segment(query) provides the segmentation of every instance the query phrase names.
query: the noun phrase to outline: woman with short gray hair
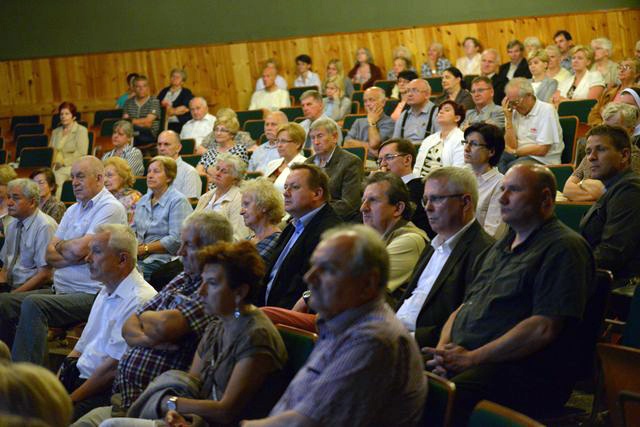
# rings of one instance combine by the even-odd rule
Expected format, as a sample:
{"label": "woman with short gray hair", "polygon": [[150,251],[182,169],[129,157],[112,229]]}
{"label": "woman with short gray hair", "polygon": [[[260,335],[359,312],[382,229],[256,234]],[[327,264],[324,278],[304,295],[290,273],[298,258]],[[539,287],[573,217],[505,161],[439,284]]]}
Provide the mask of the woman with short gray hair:
{"label": "woman with short gray hair", "polygon": [[112,138],[113,150],[110,151],[104,154],[102,158],[103,162],[112,157],[118,157],[124,159],[129,165],[133,174],[136,176],[142,176],[145,174],[144,169],[143,156],[141,151],[133,146],[133,125],[128,120],[120,120],[114,124],[113,129]]}
{"label": "woman with short gray hair", "polygon": [[591,40],[591,47],[594,52],[594,62],[591,68],[591,71],[598,71],[602,76],[607,86],[612,86],[618,82],[618,64],[610,59],[613,47],[611,41],[606,38],[602,37]]}
{"label": "woman with short gray hair", "polygon": [[170,86],[166,87],[159,92],[157,98],[161,103],[162,107],[166,109],[168,120],[168,129],[173,130],[179,134],[184,124],[192,118],[189,109],[189,102],[194,97],[191,91],[183,86],[187,79],[187,75],[185,69],[173,68],[170,74]]}

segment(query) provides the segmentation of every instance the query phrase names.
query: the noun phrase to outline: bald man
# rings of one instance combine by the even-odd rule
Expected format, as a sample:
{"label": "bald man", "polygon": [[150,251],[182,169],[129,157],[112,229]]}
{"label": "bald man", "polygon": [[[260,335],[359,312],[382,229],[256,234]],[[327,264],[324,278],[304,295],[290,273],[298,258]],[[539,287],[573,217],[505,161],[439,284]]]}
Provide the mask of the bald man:
{"label": "bald man", "polygon": [[260,109],[269,111],[291,106],[290,105],[289,91],[279,88],[276,84],[276,78],[277,74],[276,70],[270,67],[266,67],[262,73],[262,79],[264,83],[264,88],[253,93],[248,110],[253,110]]}
{"label": "bald man", "polygon": [[283,124],[288,123],[288,118],[282,111],[275,111],[270,113],[265,117],[264,132],[266,141],[257,147],[250,158],[248,169],[249,171],[258,172],[265,174],[268,162],[280,158],[277,150],[276,137],[278,127]]}
{"label": "bald man", "polygon": [[204,138],[212,132],[217,118],[209,113],[207,102],[203,97],[194,97],[189,103],[189,108],[191,113],[192,119],[185,123],[180,133],[180,139],[195,139],[195,152],[201,154],[199,148]]}
{"label": "bald man", "polygon": [[400,116],[395,125],[393,136],[395,138],[403,138],[412,141],[415,145],[419,145],[426,137],[439,130],[439,126],[436,119],[437,107],[429,98],[431,94],[431,88],[428,82],[423,79],[414,79],[407,86],[406,99],[406,103],[409,107]]}
{"label": "bald man", "polygon": [[188,198],[199,198],[202,193],[202,181],[198,173],[194,167],[182,160],[180,153],[182,146],[180,139],[177,133],[171,130],[167,130],[160,133],[158,137],[157,145],[158,155],[170,157],[176,161],[177,169],[177,174],[175,179],[172,184],[173,188],[181,193]]}

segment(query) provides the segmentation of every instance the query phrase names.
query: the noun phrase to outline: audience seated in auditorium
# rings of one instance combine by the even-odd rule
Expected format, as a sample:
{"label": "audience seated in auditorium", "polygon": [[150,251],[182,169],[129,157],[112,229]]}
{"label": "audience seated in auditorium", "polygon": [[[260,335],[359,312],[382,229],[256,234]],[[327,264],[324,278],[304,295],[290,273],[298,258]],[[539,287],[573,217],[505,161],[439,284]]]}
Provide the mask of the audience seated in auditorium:
{"label": "audience seated in auditorium", "polygon": [[[91,279],[88,265],[85,258],[89,250],[89,244],[97,226],[104,223],[127,224],[127,218],[124,208],[104,186],[104,169],[101,161],[93,156],[85,156],[76,161],[71,168],[71,176],[74,183],[74,193],[78,202],[67,210],[54,236],[47,247],[46,259],[49,266],[54,268],[53,282],[55,293],[50,289],[8,294],[0,294],[0,309],[1,339],[9,344],[13,341],[12,356],[14,361],[28,361],[42,365],[46,355],[48,327],[67,327],[87,320],[92,305],[101,285],[98,281]],[[15,327],[15,340],[12,339]]]}
{"label": "audience seated in auditorium", "polygon": [[443,328],[436,348],[424,347],[423,352],[434,357],[426,365],[436,374],[449,377],[456,386],[454,425],[464,425],[473,408],[480,400],[487,399],[533,416],[537,416],[560,410],[570,395],[578,373],[576,369],[585,355],[585,337],[595,336],[595,331],[579,333],[586,305],[596,287],[593,256],[585,240],[554,217],[556,186],[554,175],[543,165],[520,164],[511,168],[503,180],[503,193],[500,199],[503,220],[511,227],[509,233],[491,247],[475,267],[476,275],[469,284],[463,303],[450,316]]}
{"label": "audience seated in auditorium", "polygon": [[144,279],[136,267],[137,257],[137,243],[135,235],[129,226],[118,224],[102,224],[96,228],[87,257],[91,278],[98,281],[103,285],[93,305],[86,325],[79,340],[63,362],[58,376],[69,393],[74,406],[73,420],[75,420],[94,408],[110,404],[112,383],[117,371],[118,362],[128,347],[122,335],[122,326],[138,307],[154,296],[156,292]]}
{"label": "audience seated in auditorium", "polygon": [[500,56],[497,50],[492,48],[489,48],[484,51],[481,56],[481,71],[480,75],[484,77],[490,78],[493,87],[494,93],[493,99],[495,104],[500,105],[504,97],[504,89],[509,80],[505,77],[503,77],[498,73],[500,65]]}
{"label": "audience seated in auditorium", "polygon": [[243,160],[236,156],[228,153],[222,153],[217,156],[215,164],[209,168],[211,179],[212,189],[200,197],[195,211],[204,210],[211,210],[224,216],[230,222],[233,229],[233,237],[235,241],[245,240],[250,235],[250,231],[246,226],[240,213],[241,207],[241,202],[240,185],[244,178],[246,171],[246,164]]}
{"label": "audience seated in auditorium", "polygon": [[126,101],[123,110],[123,119],[130,120],[134,127],[134,146],[146,146],[155,144],[161,125],[160,121],[161,113],[161,108],[160,101],[155,97],[150,95],[149,83],[146,76],[141,75],[136,78],[134,83],[135,91],[135,96]]}
{"label": "audience seated in auditorium", "polygon": [[407,86],[407,90],[406,103],[409,107],[402,112],[395,124],[393,138],[402,138],[411,140],[414,144],[419,145],[426,137],[439,130],[436,117],[437,106],[429,100],[431,93],[431,88],[428,82],[423,79],[414,79]]}
{"label": "audience seated in auditorium", "polygon": [[218,154],[223,153],[227,153],[235,155],[239,157],[248,164],[249,158],[246,145],[238,140],[236,137],[239,132],[239,123],[236,117],[226,116],[221,116],[218,112],[218,118],[215,125],[213,133],[215,138],[213,142],[208,147],[207,151],[202,157],[196,168],[199,174],[205,176],[207,169],[215,163]]}
{"label": "audience seated in auditorium", "polygon": [[524,56],[524,45],[518,40],[512,40],[507,45],[507,50],[510,61],[501,65],[498,73],[501,78],[509,80],[518,77],[531,78],[531,74],[529,70],[527,62]]}
{"label": "audience seated in auditorium", "polygon": [[325,96],[323,99],[323,114],[335,121],[340,121],[348,114],[350,114],[351,108],[351,99],[344,95],[343,82],[339,77],[335,77],[326,80],[323,89]]}
{"label": "audience seated in auditorium", "polygon": [[464,133],[459,127],[464,119],[465,115],[465,108],[450,100],[446,100],[440,105],[436,119],[440,130],[424,139],[418,150],[416,161],[413,171],[414,175],[423,177],[433,170],[445,166],[457,166],[462,167],[464,164],[464,147],[462,143],[464,139]]}
{"label": "audience seated in auditorium", "polygon": [[17,174],[13,167],[7,164],[0,164],[0,216],[1,224],[2,238],[3,240],[8,226],[12,219],[12,217],[8,214],[7,201],[7,197],[8,193],[7,186],[9,182],[17,178]]}
{"label": "audience seated in auditorium", "polygon": [[478,190],[475,178],[469,170],[455,167],[444,167],[434,171],[427,176],[424,188],[423,203],[428,213],[431,226],[437,234],[415,264],[409,285],[398,305],[396,316],[413,335],[420,346],[433,346],[437,344],[441,329],[450,315],[462,303],[467,286],[474,277],[473,267],[480,254],[494,242],[477,221],[476,206],[478,202]]}
{"label": "audience seated in auditorium", "polygon": [[338,144],[338,135],[341,131],[331,119],[319,119],[312,124],[309,133],[315,154],[308,158],[305,163],[314,164],[322,169],[329,177],[330,204],[338,215],[345,221],[349,221],[358,216],[358,208],[362,191],[361,185],[364,170],[363,161],[355,155],[341,148]]}
{"label": "audience seated in auditorium", "polygon": [[597,103],[592,109],[589,115],[588,122],[591,127],[604,123],[601,115],[602,109],[611,102],[621,102],[622,93],[625,89],[635,86],[636,79],[640,78],[640,60],[633,58],[627,58],[620,62],[618,76],[619,82],[606,89],[599,98]]}
{"label": "audience seated in auditorium", "polygon": [[247,239],[254,243],[260,255],[265,263],[269,264],[272,260],[278,239],[281,234],[281,230],[278,226],[282,220],[285,214],[282,193],[275,188],[272,182],[263,177],[243,182],[241,189],[241,214],[244,220],[244,224],[252,231]]}
{"label": "audience seated in auditorium", "polygon": [[432,42],[428,49],[426,61],[422,64],[421,75],[424,78],[440,76],[445,69],[451,67],[451,63],[444,55],[444,48],[442,44],[438,42]]}
{"label": "audience seated in auditorium", "polygon": [[467,110],[472,109],[474,105],[472,97],[468,90],[464,86],[463,75],[456,67],[450,67],[443,72],[442,77],[443,94],[435,99],[434,103],[439,106],[446,100],[450,100],[462,106]]}
{"label": "audience seated in auditorium", "polygon": [[570,52],[574,45],[573,40],[571,35],[568,31],[564,30],[558,30],[554,35],[553,39],[555,44],[558,48],[560,52],[561,56],[560,65],[565,69],[569,71],[573,74],[572,65],[571,53]]}
{"label": "audience seated in auditorium", "polygon": [[124,94],[117,98],[116,103],[116,108],[122,109],[124,106],[126,101],[134,96],[135,96],[135,85],[134,87],[135,78],[140,75],[137,73],[130,73],[126,76],[127,90]]}
{"label": "audience seated in auditorium", "polygon": [[292,219],[283,231],[277,242],[271,262],[267,267],[267,271],[259,302],[260,307],[266,305],[287,308],[292,308],[307,288],[302,276],[309,269],[309,259],[320,239],[320,235],[326,230],[340,223],[340,219],[328,202],[331,198],[329,191],[329,178],[321,168],[310,164],[295,164],[290,166],[291,172],[286,179],[284,194],[284,203],[285,209]]}
{"label": "audience seated in auditorium", "polygon": [[500,172],[505,173],[514,163],[529,162],[548,164],[561,164],[561,156],[564,146],[558,115],[553,105],[537,100],[534,94],[533,88],[529,80],[524,78],[513,78],[506,87],[506,96],[502,103],[506,121],[505,130],[505,150],[498,165]]}
{"label": "audience seated in auditorium", "polygon": [[495,238],[501,238],[506,229],[505,225],[502,220],[499,199],[502,193],[501,188],[503,175],[497,170],[496,166],[504,150],[505,143],[502,129],[489,123],[480,122],[471,125],[464,132],[465,151],[464,156],[465,164],[469,165],[477,181],[478,193],[478,199],[476,209],[476,219],[488,234]]}
{"label": "audience seated in auditorium", "polygon": [[279,158],[268,163],[265,174],[268,179],[273,182],[275,187],[280,191],[284,191],[285,182],[290,172],[290,168],[293,164],[302,163],[306,160],[302,153],[302,149],[306,136],[304,128],[295,122],[290,122],[278,126],[276,133],[276,145]]}
{"label": "audience seated in auditorium", "polygon": [[112,406],[96,408],[77,421],[73,427],[98,426],[102,420],[117,416],[124,416],[129,408],[151,381],[164,372],[172,369],[187,370],[194,356],[197,344],[212,319],[205,311],[203,301],[198,292],[201,282],[200,272],[196,258],[197,251],[201,248],[221,241],[228,242],[232,240],[232,229],[227,220],[219,214],[201,211],[192,213],[182,224],[181,235],[181,245],[178,252],[184,265],[184,271],[180,273],[155,296],[137,309],[124,323],[122,333],[128,348],[120,360],[113,389],[116,394],[112,398]]}
{"label": "audience seated in auditorium", "polygon": [[348,76],[354,84],[361,84],[361,90],[364,90],[372,86],[376,80],[381,80],[383,77],[382,72],[379,67],[374,64],[373,57],[369,49],[365,47],[361,47],[356,50],[355,57],[355,64],[348,74]]}
{"label": "audience seated in auditorium", "polygon": [[527,57],[530,71],[532,75],[531,82],[534,89],[534,93],[537,99],[544,102],[551,102],[552,98],[556,91],[558,86],[557,80],[548,77],[547,73],[549,58],[545,50],[540,49],[531,51]]}
{"label": "audience seated in auditorium", "polygon": [[321,242],[314,252],[305,278],[311,292],[309,306],[318,313],[319,339],[309,357],[272,411],[269,418],[253,422],[248,420],[243,426],[310,425],[353,426],[386,425],[415,426],[420,418],[424,405],[426,390],[422,359],[415,342],[384,301],[383,297],[389,271],[389,262],[384,243],[375,231],[365,226],[359,225],[325,233]]}
{"label": "audience seated in auditorium", "polygon": [[619,83],[618,75],[619,71],[618,64],[610,59],[610,57],[613,53],[613,47],[611,41],[603,36],[592,40],[590,45],[594,53],[593,65],[591,67],[591,71],[598,71],[602,76],[607,87],[614,85]]}
{"label": "audience seated in auditorium", "polygon": [[[287,80],[279,74],[279,67],[277,61],[273,58],[269,58],[265,63],[263,70],[268,68],[274,70],[276,74],[275,83],[277,87],[284,90],[288,89]],[[260,90],[264,89],[265,86],[262,77],[261,77],[256,80],[255,90],[256,92]]]}
{"label": "audience seated in auditorium", "polygon": [[47,246],[58,228],[56,221],[39,209],[39,196],[40,190],[34,181],[24,178],[20,178],[9,182],[7,199],[8,213],[14,220],[10,222],[5,235],[5,242],[0,251],[0,260],[3,266],[0,270],[0,292],[25,292],[40,289],[51,283],[52,269],[47,263],[46,256]]}
{"label": "audience seated in auditorium", "polygon": [[[304,129],[306,133],[304,148],[312,148],[312,142],[310,136],[310,129],[313,123],[320,119],[328,119],[335,123],[335,121],[324,114],[324,108],[322,96],[318,91],[312,90],[308,90],[303,93],[300,98],[304,116],[306,119],[299,123]],[[339,137],[338,144],[342,145],[342,133],[339,131]],[[336,127],[338,127],[336,122]]]}
{"label": "audience seated in auditorium", "polygon": [[557,81],[559,85],[563,81],[567,79],[572,77],[571,68],[567,69],[561,66],[561,56],[560,49],[554,44],[550,44],[545,48],[545,52],[546,52],[549,59],[547,72],[547,76]]}
{"label": "audience seated in auditorium", "polygon": [[353,83],[350,78],[344,74],[344,68],[341,60],[337,59],[330,59],[327,65],[326,74],[326,78],[325,80],[336,77],[343,80],[344,84],[345,92],[345,96],[351,98],[354,91]]}
{"label": "audience seated in auditorium", "polygon": [[464,56],[457,59],[455,68],[456,68],[464,75],[478,75],[480,72],[480,66],[482,46],[478,39],[471,37],[466,37],[463,41],[462,45],[464,53]]}
{"label": "audience seated in auditorium", "polygon": [[288,118],[282,111],[275,111],[269,113],[264,120],[264,131],[265,141],[254,150],[249,160],[248,171],[253,172],[259,172],[265,175],[270,162],[281,157],[279,154],[276,140],[278,127],[283,124],[288,123]]}
{"label": "audience seated in auditorium", "polygon": [[572,65],[574,76],[563,81],[558,87],[558,91],[554,97],[554,103],[558,104],[559,102],[567,100],[598,99],[603,92],[606,85],[602,75],[597,71],[589,71],[594,57],[593,51],[589,46],[576,45],[571,51]]}
{"label": "audience seated in auditorium", "polygon": [[30,178],[38,185],[40,192],[40,202],[39,207],[41,211],[54,219],[59,224],[66,210],[65,204],[58,200],[55,195],[57,188],[53,171],[49,168],[42,168],[34,171],[30,174]]}
{"label": "audience seated in auditorium", "polygon": [[180,153],[182,146],[179,135],[175,132],[171,130],[160,132],[157,143],[158,155],[169,157],[175,161],[177,169],[177,173],[171,184],[173,188],[188,198],[198,198],[202,193],[202,182],[196,169],[188,163],[182,160]]}
{"label": "audience seated in auditorium", "polygon": [[[409,48],[402,45],[397,45],[393,50],[391,56],[393,59],[392,67],[388,71],[386,75],[386,80],[397,80],[398,74],[400,72],[406,70],[416,71],[412,64],[413,64],[413,54]],[[397,61],[400,57],[401,59]]]}
{"label": "audience seated in auditorium", "polygon": [[491,124],[504,130],[505,122],[504,112],[502,108],[494,103],[494,90],[490,78],[483,76],[479,76],[474,79],[471,85],[471,91],[474,107],[466,111],[465,120],[461,126],[462,130],[472,124],[481,122]]}
{"label": "audience seated in auditorium", "polygon": [[58,109],[60,120],[60,126],[52,130],[50,144],[54,149],[54,153],[52,165],[58,187],[58,192],[57,196],[59,197],[64,181],[70,179],[71,167],[78,159],[89,154],[88,149],[89,141],[87,128],[77,123],[77,110],[75,104],[68,102],[63,102]]}
{"label": "audience seated in auditorium", "polygon": [[184,69],[173,68],[170,74],[170,86],[163,88],[159,93],[157,97],[161,104],[166,110],[167,120],[167,128],[179,134],[184,124],[191,120],[191,116],[189,106],[189,102],[193,99],[193,95],[190,89],[183,87],[187,80],[187,75]]}
{"label": "audience seated in auditorium", "polygon": [[104,161],[112,157],[118,157],[124,159],[129,165],[134,176],[143,176],[145,172],[142,152],[133,146],[133,125],[128,120],[120,120],[113,125],[113,132],[111,137],[111,141],[114,148],[103,155],[102,160]]}
{"label": "audience seated in auditorium", "polygon": [[407,100],[408,90],[408,85],[412,80],[418,79],[418,75],[413,71],[402,71],[398,76],[397,83],[394,87],[392,91],[391,98],[399,100],[394,110],[390,116],[394,123],[397,121],[402,113],[405,109]]}
{"label": "audience seated in auditorium", "polygon": [[531,53],[535,51],[544,49],[542,42],[538,38],[534,36],[530,36],[525,38],[523,42],[524,48],[524,58],[528,58]]}
{"label": "audience seated in auditorium", "polygon": [[262,73],[262,80],[264,83],[264,88],[253,93],[249,106],[249,110],[255,110],[259,109],[271,111],[290,106],[289,91],[280,88],[275,84],[276,72],[273,68],[265,68]]}
{"label": "audience seated in auditorium", "polygon": [[[377,87],[371,87],[365,91],[363,97],[364,107],[368,117],[356,119],[345,138],[344,147],[367,147],[367,160],[375,161],[378,157],[378,151],[381,143],[393,136],[394,124],[390,117],[385,114],[384,107],[386,99],[384,89]],[[402,80],[401,76],[398,81]]]}
{"label": "audience seated in auditorium", "polygon": [[105,174],[104,179],[104,185],[111,193],[124,207],[127,214],[128,224],[132,225],[134,217],[136,205],[142,196],[141,192],[132,188],[135,182],[135,178],[132,173],[130,166],[124,159],[117,157],[113,157],[103,160]]}
{"label": "audience seated in auditorium", "polygon": [[180,133],[180,139],[194,139],[195,141],[194,153],[202,155],[206,152],[206,148],[202,147],[202,142],[205,137],[212,133],[216,121],[216,117],[209,113],[207,102],[205,98],[201,97],[194,97],[189,103],[189,107],[192,119],[184,124]]}
{"label": "audience seated in auditorium", "polygon": [[305,54],[301,54],[295,58],[296,68],[296,77],[293,86],[297,87],[316,86],[319,90],[321,86],[320,78],[317,73],[316,73],[311,70],[312,66],[312,60],[310,56]]}

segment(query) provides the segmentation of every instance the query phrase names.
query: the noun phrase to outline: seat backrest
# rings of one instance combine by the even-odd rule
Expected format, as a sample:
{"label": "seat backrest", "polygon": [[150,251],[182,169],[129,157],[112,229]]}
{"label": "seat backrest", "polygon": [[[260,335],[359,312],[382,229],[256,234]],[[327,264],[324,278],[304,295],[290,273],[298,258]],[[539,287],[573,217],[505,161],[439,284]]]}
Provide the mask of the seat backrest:
{"label": "seat backrest", "polygon": [[443,92],[442,79],[442,77],[430,77],[425,79],[429,84],[431,88],[431,91],[432,95],[435,94],[439,94]]}
{"label": "seat backrest", "polygon": [[47,135],[41,134],[36,135],[23,135],[19,136],[16,140],[16,158],[19,158],[23,149],[29,147],[44,147],[48,146],[48,139]]}
{"label": "seat backrest", "polygon": [[631,303],[623,333],[621,344],[629,347],[640,348],[640,286],[636,286],[636,288]]}
{"label": "seat backrest", "polygon": [[350,114],[358,114],[360,110],[360,103],[357,101],[352,101],[351,103]]}
{"label": "seat backrest", "polygon": [[559,118],[560,125],[562,129],[564,146],[561,156],[561,161],[564,165],[569,163],[575,164],[576,154],[576,138],[579,121],[578,116],[563,117],[565,116]]}
{"label": "seat backrest", "polygon": [[190,155],[194,154],[195,146],[195,139],[191,138],[187,138],[189,139],[181,139],[181,143],[182,147],[180,151],[180,155]]}
{"label": "seat backrest", "polygon": [[7,154],[6,150],[2,149],[1,151],[0,149],[0,164],[5,164],[7,161]]}
{"label": "seat backrest", "polygon": [[22,150],[20,157],[19,167],[23,168],[28,167],[51,167],[52,162],[53,158],[53,147],[27,147]]}
{"label": "seat backrest", "polygon": [[350,114],[344,117],[343,124],[342,128],[345,129],[349,130],[353,125],[353,124],[357,119],[361,118],[365,118],[368,116],[365,114]]}
{"label": "seat backrest", "polygon": [[263,120],[263,110],[245,110],[236,112],[238,121],[241,128],[242,128],[247,120]]}
{"label": "seat backrest", "polygon": [[468,425],[470,427],[485,427],[489,426],[494,427],[544,427],[542,424],[525,415],[511,409],[487,400],[483,400],[477,404],[472,413]]}
{"label": "seat backrest", "polygon": [[147,184],[146,177],[142,176],[136,176],[135,179],[134,183],[133,188],[140,192],[143,195],[147,193],[148,187],[147,189]]}
{"label": "seat backrest", "polygon": [[112,136],[113,132],[114,124],[122,119],[118,118],[106,118],[101,121],[100,128],[100,136],[103,137],[108,137]]}
{"label": "seat backrest", "polygon": [[577,202],[558,202],[555,206],[555,213],[559,220],[572,229],[577,232],[579,232],[579,225],[582,218],[591,207],[591,203]]}
{"label": "seat backrest", "polygon": [[[603,379],[607,405],[610,412],[610,419],[614,427],[624,426],[623,425],[620,409],[617,403],[620,391],[624,390],[637,393],[640,393],[640,349],[603,343],[599,343],[597,347],[598,354],[600,359],[603,373]],[[628,426],[637,425],[637,420],[640,420],[640,411],[636,409],[635,414],[627,413],[626,420],[632,421]],[[636,420],[635,425],[632,420]]]}
{"label": "seat backrest", "polygon": [[353,83],[354,92],[355,91],[361,91],[362,89],[362,84],[360,83]]}
{"label": "seat backrest", "polygon": [[276,326],[283,340],[288,353],[287,369],[288,369],[291,376],[295,375],[301,367],[305,364],[307,359],[311,353],[317,340],[317,334],[293,327],[281,324],[277,324]]}
{"label": "seat backrest", "polygon": [[394,99],[387,99],[384,106],[384,113],[389,116],[393,113],[399,102],[398,100]]}
{"label": "seat backrest", "polygon": [[397,83],[396,81],[392,80],[378,80],[374,82],[374,86],[376,86],[382,88],[385,92],[386,97],[390,97],[393,90],[393,89]]}
{"label": "seat backrest", "polygon": [[314,85],[314,86],[295,87],[289,88],[289,93],[290,95],[293,99],[293,105],[300,105],[300,98],[302,94],[308,90],[314,90],[319,91],[318,87]]}
{"label": "seat backrest", "polygon": [[259,119],[261,120],[248,120],[243,124],[243,130],[249,133],[252,139],[257,141],[264,132],[265,120]]}
{"label": "seat backrest", "polygon": [[364,105],[363,96],[364,96],[364,92],[362,91],[354,91],[351,98],[352,101],[356,101],[360,104],[359,105],[361,109]]}
{"label": "seat backrest", "polygon": [[71,180],[67,180],[63,182],[62,187],[60,199],[63,202],[76,202],[76,198],[74,193],[73,191],[72,182]]}
{"label": "seat backrest", "polygon": [[45,132],[44,125],[37,123],[33,124],[28,123],[24,124],[17,124],[13,130],[13,135],[14,141],[22,135],[29,135],[44,134]]}
{"label": "seat backrest", "polygon": [[582,123],[588,123],[588,116],[591,110],[598,101],[594,99],[585,99],[583,100],[576,100],[564,101],[559,104],[558,109],[558,115],[562,117],[569,116],[577,116],[581,124]]}
{"label": "seat backrest", "polygon": [[88,146],[87,155],[94,155],[93,151],[95,135],[93,131],[88,131],[88,140],[89,142]]}
{"label": "seat backrest", "polygon": [[11,118],[10,129],[10,131],[13,131],[18,124],[34,124],[39,122],[39,116],[37,115],[27,115],[25,116],[15,116]]}
{"label": "seat backrest", "polygon": [[183,161],[184,161],[194,167],[196,167],[200,161],[202,157],[201,155],[183,155],[185,156],[181,156]]}
{"label": "seat backrest", "polygon": [[111,110],[100,110],[95,112],[94,116],[93,127],[100,127],[104,119],[121,119],[123,115],[123,109],[113,109]]}
{"label": "seat backrest", "polygon": [[455,384],[447,379],[426,371],[424,373],[428,383],[428,391],[423,414],[420,424],[421,427],[435,426],[450,427],[456,389]]}
{"label": "seat backrest", "polygon": [[551,170],[555,177],[557,182],[557,187],[560,191],[563,189],[566,182],[573,173],[574,169],[572,165],[562,164],[564,165],[548,165],[547,167]]}
{"label": "seat backrest", "polygon": [[363,162],[363,166],[366,160],[367,156],[367,147],[362,146],[358,146],[356,147],[352,147],[344,148],[344,150],[353,154],[357,156]]}
{"label": "seat backrest", "polygon": [[280,109],[280,111],[284,113],[287,117],[289,121],[293,121],[298,117],[300,117],[304,115],[303,111],[301,107],[285,107]]}

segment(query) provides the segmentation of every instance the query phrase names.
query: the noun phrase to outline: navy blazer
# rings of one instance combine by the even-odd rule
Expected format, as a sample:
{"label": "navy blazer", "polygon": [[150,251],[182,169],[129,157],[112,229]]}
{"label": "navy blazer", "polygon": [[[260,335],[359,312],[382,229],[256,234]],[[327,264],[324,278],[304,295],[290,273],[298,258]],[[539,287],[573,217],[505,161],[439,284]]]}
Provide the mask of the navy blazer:
{"label": "navy blazer", "polygon": [[[183,106],[189,108],[189,102],[194,96],[190,90],[183,87],[178,97],[174,100],[172,104],[172,108]],[[192,119],[192,117],[189,111],[184,114],[176,116],[178,119],[180,124],[180,128],[187,122]],[[157,97],[161,104],[166,94],[170,90],[170,86],[161,90]]]}
{"label": "navy blazer", "polygon": [[[527,60],[523,58],[518,65],[515,72],[513,77],[523,77],[528,79],[532,78],[531,72],[530,72]],[[510,66],[510,61],[501,65],[499,69],[498,75],[499,77],[508,81],[507,74],[509,70]]]}

